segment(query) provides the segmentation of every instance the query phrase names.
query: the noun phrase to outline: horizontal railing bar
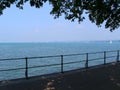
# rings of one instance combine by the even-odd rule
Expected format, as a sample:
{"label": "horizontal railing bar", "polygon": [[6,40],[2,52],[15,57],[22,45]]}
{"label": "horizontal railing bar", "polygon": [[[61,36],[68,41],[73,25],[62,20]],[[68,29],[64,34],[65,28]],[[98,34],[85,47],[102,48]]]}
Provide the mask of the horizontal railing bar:
{"label": "horizontal railing bar", "polygon": [[51,58],[56,57],[60,57],[62,55],[57,55],[55,56],[47,56],[35,57],[28,57],[26,58],[31,59],[42,58]]}
{"label": "horizontal railing bar", "polygon": [[[0,59],[0,61],[4,61],[13,60],[17,60],[26,59],[26,58],[30,59],[43,58],[47,58],[56,57],[60,57],[62,55],[56,55],[52,56],[46,56],[34,57],[30,57],[20,58],[16,58],[4,59]],[[62,56],[72,56],[81,55],[85,55],[87,53],[83,53],[79,54],[66,54]],[[94,54],[101,53],[105,53],[103,52],[90,52],[87,54]],[[116,50],[112,51],[104,51],[108,53],[109,52],[116,52],[118,50],[114,51]]]}
{"label": "horizontal railing bar", "polygon": [[94,59],[89,59],[89,61],[95,61],[100,60],[105,58],[96,58]]}
{"label": "horizontal railing bar", "polygon": [[26,59],[24,58],[11,58],[9,59],[0,59],[0,61],[8,61],[17,60]]}
{"label": "horizontal railing bar", "polygon": [[[32,68],[43,67],[54,66],[61,65],[59,64],[53,64],[49,65],[45,65],[39,66],[28,67],[28,68]],[[11,71],[15,70],[26,69],[24,68],[15,68],[17,69],[12,69],[0,70],[1,71]],[[63,64],[70,64],[75,63],[84,62],[86,60],[82,60],[82,61],[71,62],[65,63]],[[93,61],[101,59],[105,59],[103,58],[97,58],[95,59],[89,59],[89,61]],[[105,57],[108,58],[117,57],[115,56],[108,56],[110,57]]]}
{"label": "horizontal railing bar", "polygon": [[83,53],[79,54],[67,54],[62,56],[77,56],[82,55],[86,55],[86,53]]}
{"label": "horizontal railing bar", "polygon": [[85,62],[85,59],[84,61],[80,61],[72,62],[68,62],[64,63],[65,65],[68,64],[72,64],[76,63]]}
{"label": "horizontal railing bar", "polygon": [[5,71],[12,71],[17,70],[24,69],[26,68],[13,68],[15,69],[10,69],[0,70],[0,72]]}
{"label": "horizontal railing bar", "polygon": [[[0,72],[8,71],[21,70],[25,69],[23,70],[25,71],[24,75],[25,73],[25,78],[27,79],[29,75],[29,69],[36,68],[44,67],[48,67],[47,70],[49,67],[53,67],[56,66],[60,68],[61,69],[61,73],[65,72],[64,71],[64,65],[70,64],[74,64],[76,63],[81,65],[80,61],[81,62],[84,62],[85,68],[89,67],[89,62],[94,61],[102,60],[102,58],[105,65],[107,61],[108,62],[111,61],[107,58],[110,58],[117,57],[115,58],[117,62],[118,60],[119,62],[119,52],[120,50],[114,50],[114,51],[110,51],[94,52],[84,53],[78,54],[80,53],[76,54],[67,54],[61,55],[47,56],[31,57],[17,58],[1,59],[0,60],[1,61],[8,61],[12,60],[10,61],[14,60],[15,61],[20,60],[24,60],[25,64],[26,65],[21,67],[17,66],[18,68],[13,67],[9,68],[2,68],[1,67]],[[53,60],[50,58],[54,58],[55,60],[55,58],[60,60],[60,62],[54,63],[56,62],[46,64],[38,65],[31,65],[30,67],[28,60],[34,59],[37,60],[42,60],[39,58],[48,58],[49,60]],[[69,61],[65,62],[64,57],[68,57],[66,56],[79,56],[80,58],[78,62],[78,58],[76,61]],[[91,53],[93,57],[94,55],[95,57],[94,58],[92,57],[92,58],[88,55],[91,55]],[[101,55],[98,57],[95,56],[96,55],[98,55],[96,54]],[[111,52],[115,52],[112,54]],[[111,55],[109,55],[110,53],[111,53]],[[103,57],[101,57],[102,54]],[[84,58],[83,56],[84,54]],[[81,59],[83,60],[80,60]]]}
{"label": "horizontal railing bar", "polygon": [[95,54],[102,53],[107,52],[105,53],[113,52],[117,52],[117,50],[114,50],[110,51],[106,51],[94,52],[88,52],[88,54]]}
{"label": "horizontal railing bar", "polygon": [[[83,53],[79,54],[67,54],[62,56],[67,56],[80,55],[85,55],[87,53]],[[104,51],[101,51],[99,52],[88,52],[88,54],[95,54],[100,53],[104,53]],[[106,52],[117,52],[117,50],[113,50],[111,51],[105,51]]]}
{"label": "horizontal railing bar", "polygon": [[35,66],[27,67],[30,68],[35,68],[44,67],[55,66],[62,65],[60,64],[49,64],[51,65],[47,65]]}
{"label": "horizontal railing bar", "polygon": [[16,58],[4,59],[0,59],[0,61],[5,61],[12,60],[16,60],[27,59],[25,58],[29,59],[33,59],[40,58],[45,58],[56,57],[60,57],[60,55],[55,55],[57,56],[47,56],[35,57],[30,57],[20,58]]}
{"label": "horizontal railing bar", "polygon": [[109,57],[105,57],[107,58],[118,57],[116,56],[107,56]]}
{"label": "horizontal railing bar", "polygon": [[[89,59],[89,61],[93,61],[101,59],[105,59],[103,58],[96,58],[94,59]],[[108,58],[117,57],[115,56],[108,56],[110,57],[105,57]]]}

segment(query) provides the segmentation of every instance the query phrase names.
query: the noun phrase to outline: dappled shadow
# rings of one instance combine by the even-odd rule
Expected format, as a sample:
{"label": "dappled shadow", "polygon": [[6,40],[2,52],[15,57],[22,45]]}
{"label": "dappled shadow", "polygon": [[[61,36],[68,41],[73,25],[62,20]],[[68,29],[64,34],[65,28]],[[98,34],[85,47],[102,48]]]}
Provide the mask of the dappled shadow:
{"label": "dappled shadow", "polygon": [[119,65],[113,64],[115,65],[99,68],[98,68],[86,71],[80,72],[76,72],[66,75],[61,75],[61,76],[49,79],[45,86],[45,89],[43,90],[120,90],[120,70]]}
{"label": "dappled shadow", "polygon": [[117,67],[115,64],[115,67],[109,69],[109,79],[112,83],[112,84],[120,89],[120,66],[118,65]]}

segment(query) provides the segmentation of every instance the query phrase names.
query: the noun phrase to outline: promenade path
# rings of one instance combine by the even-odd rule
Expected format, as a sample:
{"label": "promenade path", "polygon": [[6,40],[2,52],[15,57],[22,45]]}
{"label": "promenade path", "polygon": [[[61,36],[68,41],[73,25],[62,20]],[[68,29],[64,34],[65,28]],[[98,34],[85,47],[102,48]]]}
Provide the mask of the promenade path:
{"label": "promenade path", "polygon": [[57,74],[48,75],[44,76],[40,76],[29,78],[28,80],[24,79],[13,80],[7,81],[1,81],[0,84],[0,90],[120,90],[120,63],[118,62],[119,63],[114,63],[103,65],[102,65],[91,67],[87,69],[83,69],[71,71],[66,72],[62,74],[61,73]]}

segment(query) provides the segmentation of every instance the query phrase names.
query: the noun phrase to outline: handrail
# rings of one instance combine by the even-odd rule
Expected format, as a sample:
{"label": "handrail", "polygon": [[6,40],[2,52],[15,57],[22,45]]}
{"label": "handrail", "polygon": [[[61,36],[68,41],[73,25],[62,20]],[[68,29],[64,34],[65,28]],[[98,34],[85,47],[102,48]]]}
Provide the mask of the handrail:
{"label": "handrail", "polygon": [[[52,56],[44,56],[32,57],[26,57],[29,59],[44,58],[49,58],[56,57],[60,57],[62,55],[52,55],[54,56],[50,55]],[[21,58],[6,58],[0,59],[0,61],[11,60],[19,60],[27,58],[25,57],[26,58],[23,57]],[[62,56],[74,56],[81,55],[85,55],[87,53],[78,53],[76,54],[65,54]],[[99,52],[88,52],[88,54],[93,54],[104,53],[104,51],[101,51]],[[111,51],[105,51],[106,52],[115,52],[120,50],[113,50]]]}
{"label": "handrail", "polygon": [[[25,78],[28,79],[29,77],[29,69],[34,68],[48,67],[55,66],[60,66],[61,72],[62,73],[64,73],[64,65],[70,65],[72,64],[84,62],[84,68],[88,68],[89,66],[89,62],[93,62],[94,60],[94,62],[100,60],[102,60],[104,65],[105,63],[106,65],[107,61],[111,58],[115,58],[116,56],[115,62],[119,62],[119,56],[120,56],[119,54],[120,50],[114,50],[112,51],[108,51],[94,52],[75,54],[69,54],[61,55],[47,56],[33,57],[17,58],[16,58],[0,59],[0,63],[1,61],[3,62],[10,61],[25,60],[25,66],[23,67],[18,68],[17,66],[17,68],[1,69],[0,68],[0,72],[7,71],[11,71],[16,70],[25,69]],[[56,58],[54,57],[59,57],[60,62],[59,63],[55,63],[40,65],[29,66],[29,61],[31,58],[31,60],[35,59],[39,59],[40,60],[41,58]],[[79,56],[79,57],[83,56],[86,58],[78,60],[77,61],[73,60],[71,61],[65,62],[65,58],[63,57],[69,57],[72,56]],[[100,54],[100,57],[98,57],[90,58],[91,53],[93,55]],[[115,53],[115,55],[114,55],[109,53]],[[52,59],[48,59],[50,60]]]}

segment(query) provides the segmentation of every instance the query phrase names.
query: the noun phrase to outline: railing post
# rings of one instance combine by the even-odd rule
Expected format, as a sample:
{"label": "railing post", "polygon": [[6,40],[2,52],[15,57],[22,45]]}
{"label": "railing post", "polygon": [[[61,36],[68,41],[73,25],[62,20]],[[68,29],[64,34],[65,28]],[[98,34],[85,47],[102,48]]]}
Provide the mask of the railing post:
{"label": "railing post", "polygon": [[106,64],[106,51],[104,51],[104,64]]}
{"label": "railing post", "polygon": [[63,73],[63,55],[61,55],[61,73]]}
{"label": "railing post", "polygon": [[86,59],[85,68],[88,68],[88,53],[86,53]]}
{"label": "railing post", "polygon": [[28,58],[26,57],[25,59],[26,63],[25,74],[25,78],[28,79]]}
{"label": "railing post", "polygon": [[117,62],[119,62],[119,50],[117,50]]}

